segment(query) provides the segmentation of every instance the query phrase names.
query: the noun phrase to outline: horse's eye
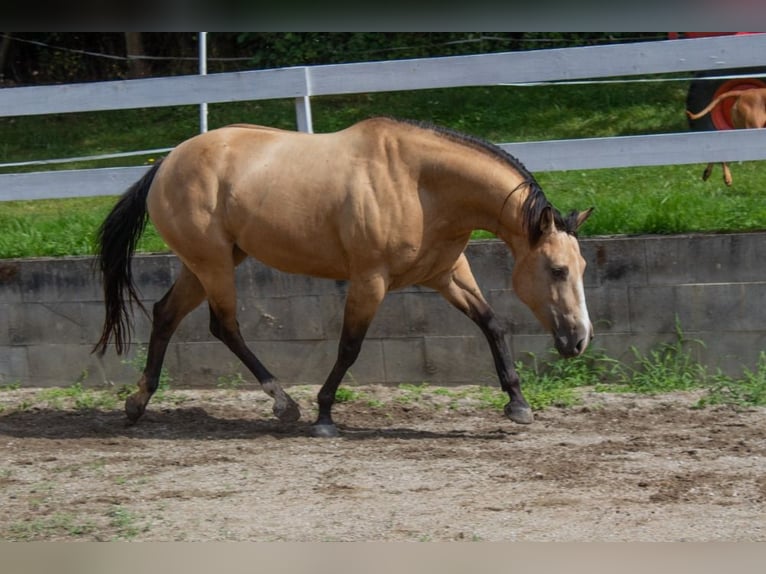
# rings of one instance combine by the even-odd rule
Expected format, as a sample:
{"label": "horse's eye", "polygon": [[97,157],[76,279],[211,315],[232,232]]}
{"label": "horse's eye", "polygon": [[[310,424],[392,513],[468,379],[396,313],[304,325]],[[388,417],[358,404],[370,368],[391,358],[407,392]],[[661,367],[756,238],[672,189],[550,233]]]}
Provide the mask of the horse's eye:
{"label": "horse's eye", "polygon": [[556,280],[565,280],[568,276],[568,267],[551,267],[551,273],[552,277]]}

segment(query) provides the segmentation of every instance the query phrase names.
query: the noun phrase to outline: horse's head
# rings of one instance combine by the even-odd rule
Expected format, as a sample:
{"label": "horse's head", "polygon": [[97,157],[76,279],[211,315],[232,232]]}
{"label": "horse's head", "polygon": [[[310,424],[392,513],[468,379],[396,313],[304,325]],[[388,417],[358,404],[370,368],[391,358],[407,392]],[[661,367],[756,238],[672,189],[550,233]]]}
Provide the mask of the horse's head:
{"label": "horse's head", "polygon": [[532,311],[545,328],[552,333],[556,348],[563,357],[574,357],[583,353],[593,336],[593,327],[589,317],[584,294],[583,279],[586,263],[581,254],[578,242],[574,233],[587,219],[592,209],[580,213],[574,212],[565,220],[559,217],[559,223],[552,207],[548,206],[542,211],[539,221],[539,226],[530,242],[530,248],[515,264],[513,272],[513,287],[518,296]]}

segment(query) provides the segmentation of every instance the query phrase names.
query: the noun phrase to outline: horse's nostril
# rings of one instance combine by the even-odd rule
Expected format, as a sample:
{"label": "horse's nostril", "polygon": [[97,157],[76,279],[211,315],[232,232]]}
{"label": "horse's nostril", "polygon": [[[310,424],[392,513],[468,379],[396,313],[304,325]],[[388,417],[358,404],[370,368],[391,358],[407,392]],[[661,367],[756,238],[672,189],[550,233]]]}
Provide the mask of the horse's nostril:
{"label": "horse's nostril", "polygon": [[575,350],[578,355],[584,352],[585,348],[586,348],[588,343],[588,339],[586,338],[582,338],[584,339],[580,339],[576,345]]}

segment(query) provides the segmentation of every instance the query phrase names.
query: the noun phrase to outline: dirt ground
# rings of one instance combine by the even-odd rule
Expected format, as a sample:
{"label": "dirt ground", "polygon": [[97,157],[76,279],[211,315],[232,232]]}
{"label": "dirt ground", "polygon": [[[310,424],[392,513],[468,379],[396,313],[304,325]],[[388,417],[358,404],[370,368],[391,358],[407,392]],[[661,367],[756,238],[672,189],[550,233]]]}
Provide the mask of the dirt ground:
{"label": "dirt ground", "polygon": [[585,392],[581,406],[537,412],[534,424],[520,427],[474,399],[428,392],[414,400],[399,388],[364,385],[353,400],[339,404],[335,411],[342,438],[310,439],[307,428],[315,414],[314,387],[289,389],[304,410],[301,422],[285,426],[272,418],[269,399],[259,390],[210,390],[176,391],[151,406],[136,426],[126,426],[121,408],[79,409],[35,403],[35,390],[19,389],[0,393],[0,540],[480,541],[766,541],[766,409],[691,408],[697,397],[687,393],[651,397]]}

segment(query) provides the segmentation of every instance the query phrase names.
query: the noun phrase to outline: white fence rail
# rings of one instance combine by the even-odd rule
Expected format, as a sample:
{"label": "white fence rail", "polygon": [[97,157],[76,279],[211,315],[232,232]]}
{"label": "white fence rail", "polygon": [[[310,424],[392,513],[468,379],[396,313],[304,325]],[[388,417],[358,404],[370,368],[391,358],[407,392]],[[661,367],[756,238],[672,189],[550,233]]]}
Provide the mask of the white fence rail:
{"label": "white fence rail", "polygon": [[[762,66],[766,69],[766,34],[721,37],[436,58],[290,68],[242,72],[65,85],[0,89],[0,116],[15,116],[285,98],[295,99],[298,129],[311,132],[311,96],[487,85],[520,84]],[[766,130],[741,130],[724,132],[667,134],[498,144],[521,159],[531,171],[547,171],[766,159]],[[0,200],[107,195],[118,194],[146,170],[145,166],[0,175]]]}

